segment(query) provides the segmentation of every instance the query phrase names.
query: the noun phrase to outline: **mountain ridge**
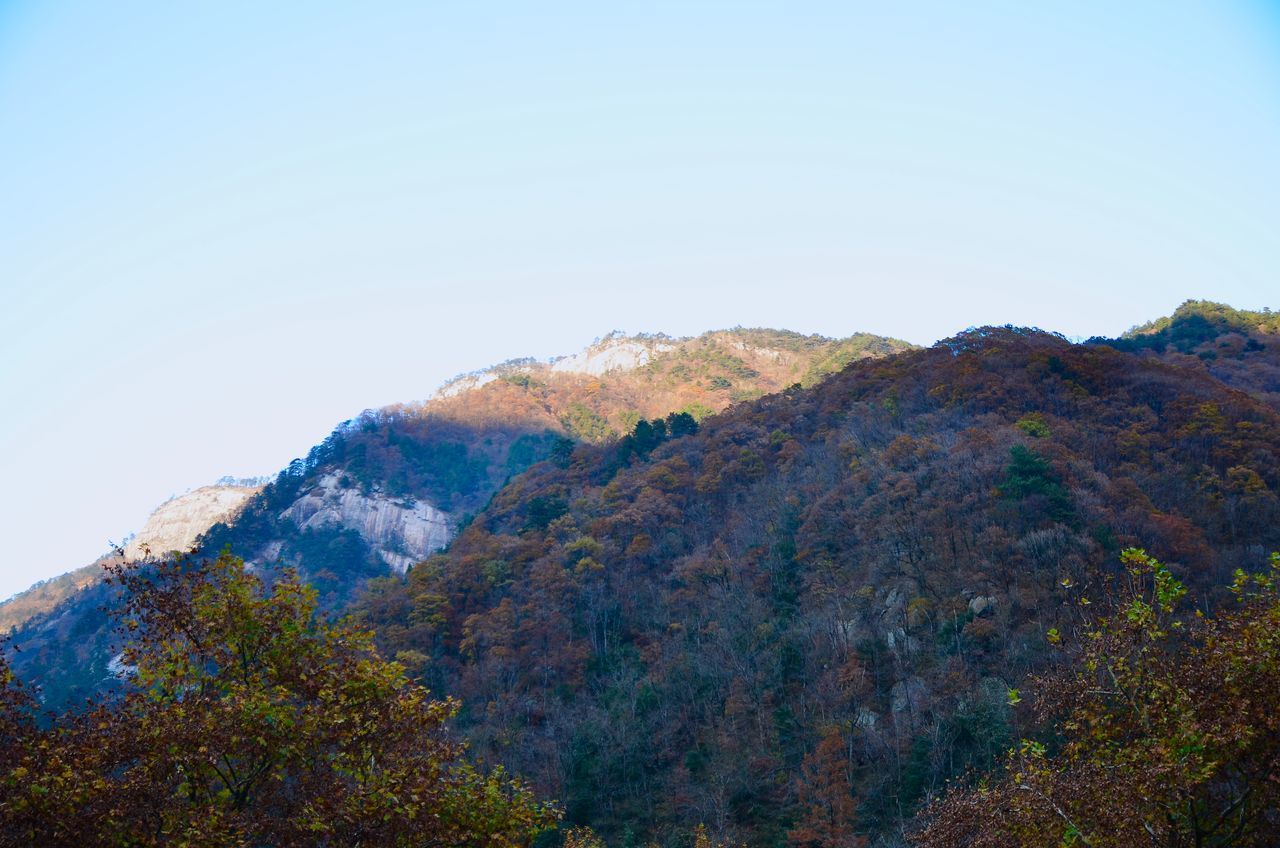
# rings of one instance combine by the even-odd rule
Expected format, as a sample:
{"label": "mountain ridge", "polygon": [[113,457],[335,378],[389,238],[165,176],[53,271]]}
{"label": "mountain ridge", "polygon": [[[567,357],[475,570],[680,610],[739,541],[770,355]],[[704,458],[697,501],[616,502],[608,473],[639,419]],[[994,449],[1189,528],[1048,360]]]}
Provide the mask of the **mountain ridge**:
{"label": "mountain ridge", "polygon": [[249,498],[261,491],[266,482],[258,478],[234,478],[227,476],[209,485],[197,487],[171,496],[153,509],[140,530],[126,538],[117,552],[109,552],[86,566],[42,581],[0,602],[0,633],[20,626],[33,617],[51,609],[79,591],[98,582],[106,564],[127,560],[139,560],[187,550],[218,521],[232,520]]}
{"label": "mountain ridge", "polygon": [[[678,408],[701,418],[734,403],[820,374],[843,361],[910,348],[906,342],[861,333],[840,340],[776,330],[731,329],[678,339],[660,334],[606,335],[580,352],[543,362],[529,359],[503,363],[445,382],[443,389],[480,374],[489,377],[421,401],[369,410],[339,425],[327,439],[244,502],[234,521],[215,521],[200,534],[199,545],[210,551],[229,545],[261,569],[293,563],[318,587],[327,609],[339,609],[366,579],[402,570],[448,543],[454,533],[507,479],[573,441],[603,441],[623,435],[642,418],[663,415]],[[75,626],[53,612],[73,594],[94,586],[101,562],[53,581],[60,591],[35,591],[16,604],[0,605],[0,615],[31,622],[22,635],[34,646],[27,657],[69,652],[78,658],[61,664],[41,681],[53,704],[100,685],[99,673],[73,673],[61,684],[50,679],[69,669],[104,668],[113,655],[102,615],[86,613]],[[652,356],[601,360],[599,355],[620,346],[642,347]],[[91,599],[98,607],[106,600],[105,589]]]}
{"label": "mountain ridge", "polygon": [[858,831],[886,837],[905,828],[912,809],[970,766],[989,766],[1018,737],[1005,693],[1053,658],[1044,632],[1065,625],[1062,583],[1087,586],[1107,579],[1119,548],[1140,545],[1167,561],[1211,610],[1235,568],[1265,568],[1265,552],[1280,546],[1280,412],[1196,365],[1017,327],[968,330],[931,348],[859,363],[808,389],[797,387],[728,409],[690,435],[577,447],[568,458],[535,466],[505,487],[447,550],[395,580],[375,581],[355,609],[383,645],[436,690],[462,699],[461,725],[477,751],[532,779],[541,791],[564,800],[570,820],[622,840],[626,832],[676,845],[699,822],[716,822],[717,837],[754,844],[778,844],[796,819],[819,815],[792,782],[835,728],[840,770],[863,805]]}
{"label": "mountain ridge", "polygon": [[[972,328],[927,348],[855,360],[825,379],[803,376],[840,351],[816,347],[804,363],[751,353],[712,333],[681,351],[661,351],[633,370],[570,374],[524,363],[439,404],[393,406],[354,418],[266,486],[233,522],[212,527],[200,545],[259,555],[254,568],[268,579],[278,565],[300,565],[328,608],[374,628],[381,647],[437,693],[460,699],[458,728],[483,760],[503,764],[564,803],[570,823],[592,825],[608,837],[684,845],[699,822],[720,839],[773,845],[822,811],[805,777],[828,767],[858,799],[857,830],[894,846],[916,807],[965,771],[993,764],[1024,731],[1006,693],[1055,659],[1044,634],[1067,620],[1063,583],[1086,588],[1114,578],[1114,557],[1123,546],[1146,546],[1191,588],[1202,609],[1215,609],[1235,567],[1256,568],[1280,542],[1280,416],[1267,391],[1270,361],[1280,339],[1254,328],[1198,318],[1199,304],[1139,338],[1073,343],[1054,333],[1007,326]],[[112,656],[99,607],[113,599],[93,586],[19,633],[21,675],[43,683],[51,706],[110,685],[103,662]],[[283,515],[319,488],[404,509],[447,506],[460,534],[400,574],[358,529],[336,522],[305,528]],[[777,389],[734,402],[751,379]],[[720,412],[695,416],[689,400],[720,404]]]}

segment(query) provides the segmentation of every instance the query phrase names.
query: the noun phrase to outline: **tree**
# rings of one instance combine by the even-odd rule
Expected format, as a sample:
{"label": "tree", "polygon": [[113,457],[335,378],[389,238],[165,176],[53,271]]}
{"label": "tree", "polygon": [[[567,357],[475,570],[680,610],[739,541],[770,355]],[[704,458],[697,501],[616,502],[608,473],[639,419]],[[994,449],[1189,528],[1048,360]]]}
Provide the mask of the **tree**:
{"label": "tree", "polygon": [[865,840],[857,836],[853,828],[857,809],[857,805],[853,795],[845,743],[839,727],[832,727],[826,733],[816,748],[805,757],[798,786],[799,799],[803,810],[800,822],[789,832],[789,843],[796,848],[854,848],[865,844]]}
{"label": "tree", "polygon": [[[1039,717],[1054,720],[1046,742],[1026,740],[1009,757],[1003,774],[953,792],[932,808],[918,845],[931,846],[1142,846],[1268,846],[1280,843],[1280,717],[1273,706],[1280,687],[1280,556],[1272,554],[1270,573],[1249,575],[1238,571],[1232,589],[1240,605],[1213,618],[1183,613],[1178,604],[1187,592],[1164,565],[1137,549],[1122,553],[1125,572],[1119,586],[1107,586],[1100,597],[1078,599],[1105,612],[1084,622],[1077,660],[1062,672],[1039,679]],[[1048,641],[1061,644],[1063,636],[1053,629]]]}
{"label": "tree", "polygon": [[1072,511],[1069,495],[1057,478],[1047,460],[1035,452],[1022,445],[1014,445],[1010,452],[1010,462],[1006,469],[1006,478],[1001,487],[1001,492],[1008,498],[1020,500],[1035,497],[1046,498],[1048,515],[1055,521],[1069,521]]}
{"label": "tree", "polygon": [[317,620],[315,592],[287,573],[269,589],[236,558],[226,553],[209,562],[175,561],[148,567],[118,566],[112,575],[125,591],[120,623],[131,639],[121,660],[133,668],[135,688],[116,703],[103,703],[57,718],[49,729],[38,728],[31,705],[6,669],[0,675],[0,710],[5,732],[0,757],[0,844],[49,846],[97,844],[162,845],[521,846],[555,822],[557,812],[499,769],[485,774],[463,759],[463,746],[450,738],[446,723],[458,710],[455,702],[430,699],[426,690],[409,683],[401,666],[378,657],[368,632]]}

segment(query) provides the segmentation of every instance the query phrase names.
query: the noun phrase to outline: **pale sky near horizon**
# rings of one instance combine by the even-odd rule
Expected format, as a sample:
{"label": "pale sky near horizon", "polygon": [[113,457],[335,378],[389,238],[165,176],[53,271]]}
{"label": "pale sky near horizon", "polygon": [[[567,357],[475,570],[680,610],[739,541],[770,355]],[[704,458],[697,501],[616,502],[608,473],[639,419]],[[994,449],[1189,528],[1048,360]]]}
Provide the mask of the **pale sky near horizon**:
{"label": "pale sky near horizon", "polygon": [[516,356],[568,354],[610,330],[688,334],[735,325],[780,327],[835,336],[868,330],[926,344],[975,324],[1032,324],[1074,336],[1113,335],[1196,297],[1248,308],[1280,307],[1280,10],[1275,2],[736,3],[187,3],[0,0],[0,527],[9,552],[0,562],[0,597],[90,561],[132,530],[166,497],[225,475],[272,474],[362,409],[425,397],[447,377]]}

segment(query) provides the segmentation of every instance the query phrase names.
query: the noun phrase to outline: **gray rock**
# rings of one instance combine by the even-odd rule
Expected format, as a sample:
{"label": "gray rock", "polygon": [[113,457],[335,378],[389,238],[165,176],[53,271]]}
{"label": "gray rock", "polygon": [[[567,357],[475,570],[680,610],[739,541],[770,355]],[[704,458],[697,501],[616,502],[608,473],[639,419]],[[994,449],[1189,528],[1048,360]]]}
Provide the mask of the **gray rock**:
{"label": "gray rock", "polygon": [[993,596],[975,596],[969,602],[969,609],[972,614],[977,615],[983,615],[984,613],[993,612],[997,604],[997,599]]}
{"label": "gray rock", "polygon": [[453,533],[453,521],[449,515],[420,499],[411,506],[375,491],[366,496],[359,489],[342,487],[338,473],[331,473],[324,476],[283,512],[280,517],[291,520],[303,529],[337,526],[356,531],[395,570],[402,573],[411,566],[447,545]]}
{"label": "gray rock", "polygon": [[229,521],[237,515],[251,497],[261,491],[261,486],[213,485],[198,488],[170,499],[156,508],[136,536],[125,548],[125,557],[130,560],[141,560],[148,552],[155,557],[161,557],[172,552],[187,552],[196,541],[197,537],[206,532],[216,523]]}
{"label": "gray rock", "polygon": [[890,699],[891,711],[895,714],[899,714],[909,711],[913,713],[917,712],[928,694],[928,690],[923,680],[917,676],[913,676],[895,684],[890,691]]}

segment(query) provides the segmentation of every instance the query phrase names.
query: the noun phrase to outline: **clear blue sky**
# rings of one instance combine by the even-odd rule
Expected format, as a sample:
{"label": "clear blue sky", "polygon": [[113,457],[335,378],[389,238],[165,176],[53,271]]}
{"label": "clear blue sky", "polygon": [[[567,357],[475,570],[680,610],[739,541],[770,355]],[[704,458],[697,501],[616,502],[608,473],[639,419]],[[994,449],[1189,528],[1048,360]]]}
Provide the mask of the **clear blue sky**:
{"label": "clear blue sky", "polygon": [[514,356],[568,353],[613,328],[687,334],[741,323],[839,335],[865,329],[927,343],[975,323],[1033,324],[1075,335],[1114,334],[1197,296],[1245,307],[1280,306],[1280,10],[1263,2],[751,3],[170,3],[0,0],[0,527],[5,541],[0,596],[89,561],[169,495],[222,476],[272,473],[362,408],[424,397],[447,376]]}

